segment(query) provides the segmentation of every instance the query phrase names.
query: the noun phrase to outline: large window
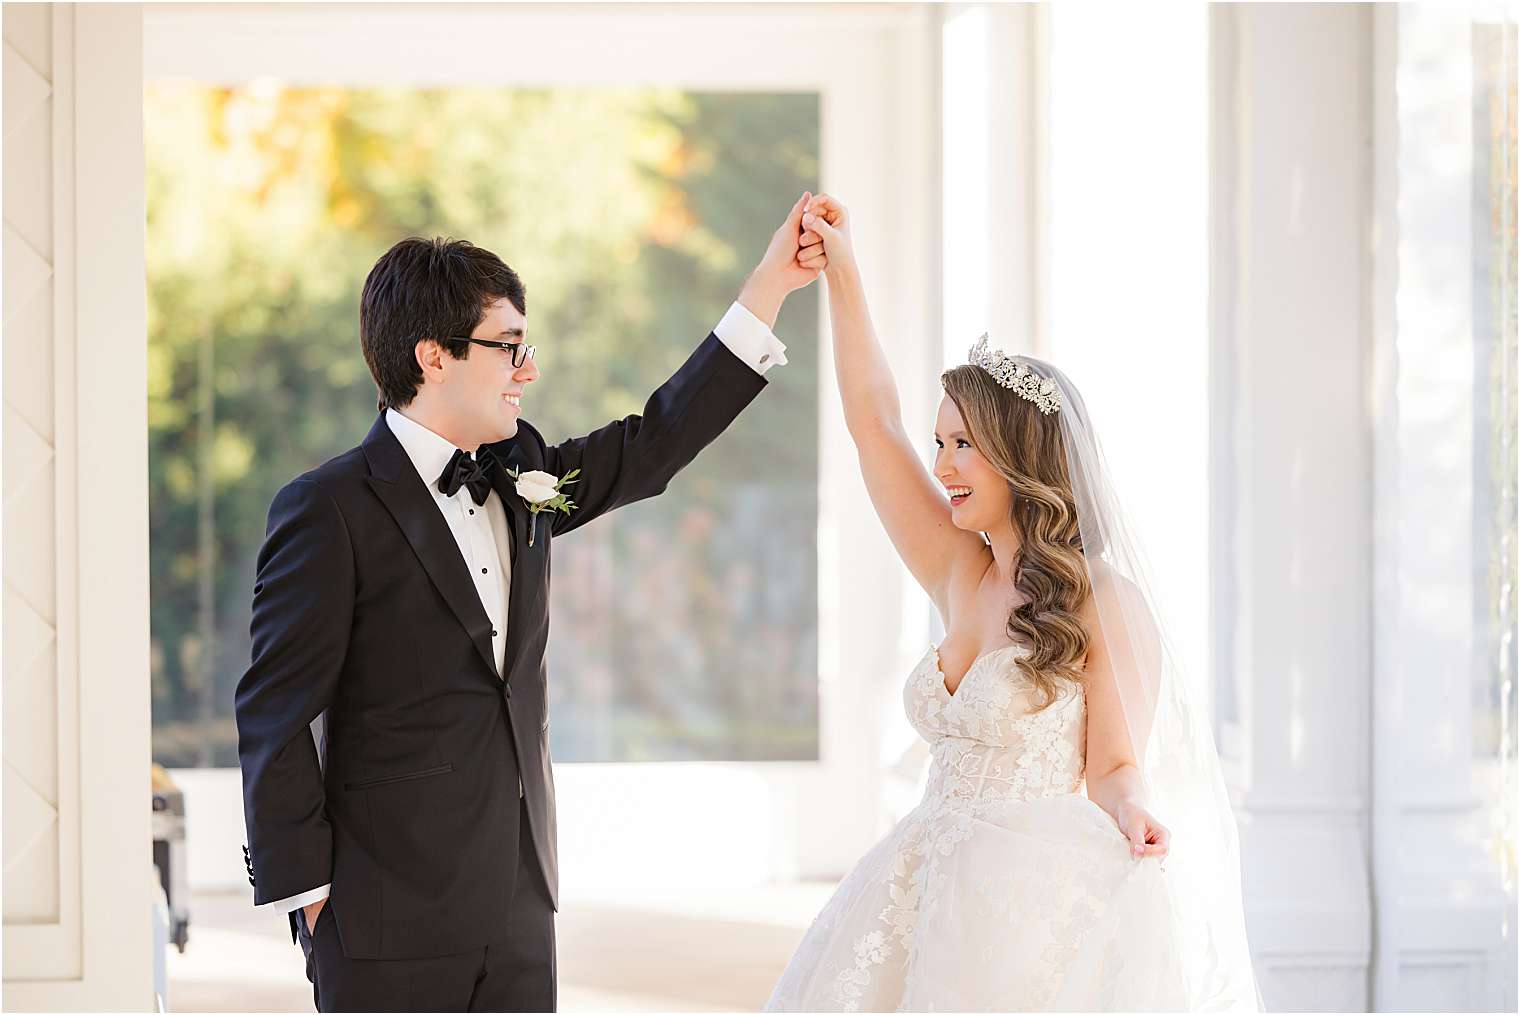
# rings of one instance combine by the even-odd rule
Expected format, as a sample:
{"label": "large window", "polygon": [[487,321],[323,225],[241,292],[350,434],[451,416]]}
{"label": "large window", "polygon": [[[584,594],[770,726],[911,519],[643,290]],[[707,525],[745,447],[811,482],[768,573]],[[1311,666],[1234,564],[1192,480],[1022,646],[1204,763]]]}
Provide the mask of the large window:
{"label": "large window", "polygon": [[1517,213],[1516,26],[1512,23],[1477,23],[1472,26],[1472,275],[1475,370],[1474,399],[1474,630],[1474,751],[1480,790],[1492,802],[1487,841],[1500,869],[1508,914],[1502,928],[1509,965],[1503,978],[1506,1005],[1515,1005],[1514,928],[1516,885],[1515,787],[1517,502],[1517,321]]}
{"label": "large window", "polygon": [[[819,104],[816,93],[706,93],[667,89],[443,90],[291,88],[263,81],[233,88],[162,82],[147,88],[152,623],[155,759],[172,766],[236,765],[233,690],[249,659],[248,624],[254,564],[272,494],[293,476],[358,443],[375,417],[375,392],[357,343],[357,296],[368,268],[391,243],[410,234],[461,236],[501,254],[526,280],[530,332],[544,375],[526,399],[525,416],[555,441],[636,411],[721,316],[789,205],[818,178]],[[614,513],[556,544],[550,648],[552,747],[556,760],[815,759],[818,750],[816,537],[818,486],[817,291],[810,288],[789,299],[777,328],[794,351],[785,373],[662,497]]]}
{"label": "large window", "polygon": [[[1387,219],[1397,244],[1387,303],[1392,340],[1378,422],[1392,436],[1381,468],[1396,480],[1376,508],[1391,520],[1383,563],[1398,582],[1388,586],[1389,620],[1383,666],[1376,675],[1388,734],[1375,740],[1374,876],[1381,906],[1374,997],[1379,1007],[1511,1010],[1515,1004],[1516,834],[1515,830],[1516,222],[1516,31],[1500,10],[1477,13],[1410,4],[1386,15],[1389,121],[1382,145],[1389,180]],[[1458,957],[1451,975],[1432,975],[1411,960],[1423,948]],[[1447,920],[1439,946],[1420,944],[1433,920]],[[1398,845],[1414,830],[1429,842],[1413,853]]]}
{"label": "large window", "polygon": [[1480,757],[1493,757],[1512,747],[1514,732],[1507,720],[1514,701],[1515,657],[1516,484],[1516,260],[1516,33],[1514,25],[1478,24],[1473,26],[1473,150],[1472,197],[1474,210],[1472,244],[1473,322],[1476,365],[1474,399],[1474,468],[1476,491],[1475,559],[1481,563],[1475,593],[1479,626],[1476,704],[1480,712],[1474,743]]}

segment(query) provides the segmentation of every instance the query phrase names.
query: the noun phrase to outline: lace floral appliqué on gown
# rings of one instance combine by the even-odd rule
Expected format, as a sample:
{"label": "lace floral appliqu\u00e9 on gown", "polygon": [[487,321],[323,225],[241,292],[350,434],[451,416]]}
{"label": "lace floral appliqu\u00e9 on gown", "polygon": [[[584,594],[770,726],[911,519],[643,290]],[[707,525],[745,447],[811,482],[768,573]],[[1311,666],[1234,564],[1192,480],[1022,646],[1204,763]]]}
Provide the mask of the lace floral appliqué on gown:
{"label": "lace floral appliqu\u00e9 on gown", "polygon": [[1115,822],[1083,793],[1086,704],[1082,688],[1067,685],[1053,704],[1038,711],[1039,694],[1014,663],[1019,646],[1007,646],[978,658],[951,696],[933,647],[910,675],[903,697],[910,722],[931,746],[932,766],[924,798],[845,878],[807,932],[767,1003],[766,1010],[865,1011],[1178,1010],[1188,1005],[1172,902],[1157,858],[1134,859]]}

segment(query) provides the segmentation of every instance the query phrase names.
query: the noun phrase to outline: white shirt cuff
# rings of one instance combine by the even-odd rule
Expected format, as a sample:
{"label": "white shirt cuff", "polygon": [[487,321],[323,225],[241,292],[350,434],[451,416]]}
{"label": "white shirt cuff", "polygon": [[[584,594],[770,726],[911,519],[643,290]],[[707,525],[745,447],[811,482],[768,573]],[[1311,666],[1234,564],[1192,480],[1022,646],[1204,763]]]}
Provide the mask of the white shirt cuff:
{"label": "white shirt cuff", "polygon": [[255,909],[270,908],[283,912],[289,912],[316,902],[329,896],[331,885],[330,883],[297,895],[257,905]]}
{"label": "white shirt cuff", "polygon": [[737,356],[757,372],[763,374],[773,366],[786,364],[785,345],[776,338],[771,329],[736,300],[713,330],[715,335]]}

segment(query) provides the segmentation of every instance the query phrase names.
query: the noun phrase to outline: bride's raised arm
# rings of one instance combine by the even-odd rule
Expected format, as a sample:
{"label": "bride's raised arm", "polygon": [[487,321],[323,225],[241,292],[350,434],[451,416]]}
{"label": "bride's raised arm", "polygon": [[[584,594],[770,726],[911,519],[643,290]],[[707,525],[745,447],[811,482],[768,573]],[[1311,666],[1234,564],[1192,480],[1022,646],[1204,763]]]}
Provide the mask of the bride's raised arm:
{"label": "bride's raised arm", "polygon": [[978,534],[959,529],[952,522],[949,500],[914,450],[915,439],[930,440],[930,432],[908,434],[904,427],[898,393],[888,360],[875,335],[852,245],[849,214],[837,200],[823,193],[813,198],[804,214],[803,227],[823,237],[836,375],[849,432],[856,446],[865,483],[874,507],[898,553],[916,579],[944,613],[944,595],[952,570],[969,555],[984,553],[985,544]]}

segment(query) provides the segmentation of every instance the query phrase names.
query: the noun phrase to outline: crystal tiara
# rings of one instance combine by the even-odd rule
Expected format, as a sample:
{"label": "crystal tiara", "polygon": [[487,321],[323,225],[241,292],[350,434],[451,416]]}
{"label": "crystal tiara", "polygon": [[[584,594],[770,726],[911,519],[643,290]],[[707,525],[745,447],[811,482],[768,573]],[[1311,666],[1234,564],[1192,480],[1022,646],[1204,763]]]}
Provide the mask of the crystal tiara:
{"label": "crystal tiara", "polygon": [[971,349],[968,361],[989,373],[998,384],[1013,391],[1021,397],[1034,403],[1042,413],[1048,414],[1060,408],[1062,399],[1054,380],[1040,377],[1015,357],[989,346],[988,335],[984,333]]}

